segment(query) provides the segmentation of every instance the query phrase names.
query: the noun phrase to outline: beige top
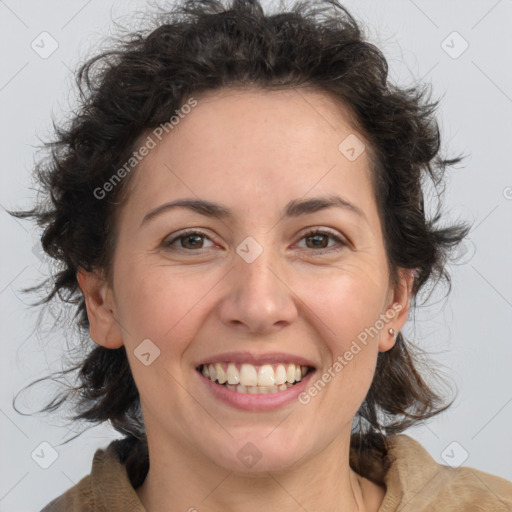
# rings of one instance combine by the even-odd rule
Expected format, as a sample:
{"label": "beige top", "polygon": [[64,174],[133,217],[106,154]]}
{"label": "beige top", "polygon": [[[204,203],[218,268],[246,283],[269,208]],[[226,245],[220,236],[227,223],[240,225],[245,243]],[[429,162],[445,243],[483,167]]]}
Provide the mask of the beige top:
{"label": "beige top", "polygon": [[[386,493],[378,512],[428,512],[473,511],[512,512],[512,482],[496,476],[468,467],[454,468],[437,463],[421,445],[411,437],[403,434],[389,437],[389,453],[393,462],[384,477]],[[146,512],[130,480],[126,466],[121,462],[118,452],[122,440],[112,441],[105,450],[99,448],[94,455],[91,473],[63,494],[47,505],[41,512]]]}

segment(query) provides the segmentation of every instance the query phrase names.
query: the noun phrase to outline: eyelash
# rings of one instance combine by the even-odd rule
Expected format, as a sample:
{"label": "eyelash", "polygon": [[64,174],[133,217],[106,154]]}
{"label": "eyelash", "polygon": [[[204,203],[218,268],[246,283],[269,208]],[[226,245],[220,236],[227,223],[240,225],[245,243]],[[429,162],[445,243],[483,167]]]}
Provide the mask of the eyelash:
{"label": "eyelash", "polygon": [[[314,249],[308,249],[314,252],[321,254],[331,252],[336,252],[341,250],[349,244],[347,242],[332,232],[327,230],[323,230],[319,228],[313,228],[304,233],[300,240],[317,235],[325,235],[331,238],[342,246],[334,249],[332,248],[324,248],[316,250]],[[164,241],[163,244],[164,248],[180,252],[199,252],[203,250],[203,248],[197,250],[181,248],[171,247],[175,242],[192,235],[197,235],[212,240],[209,236],[201,231],[193,229],[191,229],[182,233],[168,241]]]}

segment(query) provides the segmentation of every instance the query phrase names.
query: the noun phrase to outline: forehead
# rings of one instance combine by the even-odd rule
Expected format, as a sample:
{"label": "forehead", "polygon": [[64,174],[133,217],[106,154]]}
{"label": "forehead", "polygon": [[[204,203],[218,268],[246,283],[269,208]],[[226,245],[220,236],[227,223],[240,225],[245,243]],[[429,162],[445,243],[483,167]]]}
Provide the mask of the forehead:
{"label": "forehead", "polygon": [[359,196],[359,200],[369,200],[372,190],[369,166],[369,148],[362,135],[354,128],[350,110],[327,93],[308,89],[290,89],[275,91],[248,88],[244,89],[224,89],[194,96],[197,103],[187,114],[182,114],[169,132],[159,139],[149,130],[140,140],[155,139],[155,145],[137,168],[130,194],[147,207],[179,197],[200,197],[204,199],[220,199],[243,206],[264,202],[266,206],[279,208],[290,200],[308,194],[316,195],[336,192]]}

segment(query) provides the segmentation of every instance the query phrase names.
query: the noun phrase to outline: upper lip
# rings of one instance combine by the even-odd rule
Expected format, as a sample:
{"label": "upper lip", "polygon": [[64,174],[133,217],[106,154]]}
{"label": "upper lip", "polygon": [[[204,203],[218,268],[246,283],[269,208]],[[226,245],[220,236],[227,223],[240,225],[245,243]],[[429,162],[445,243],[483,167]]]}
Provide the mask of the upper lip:
{"label": "upper lip", "polygon": [[309,366],[314,368],[315,366],[311,361],[303,357],[294,354],[279,352],[265,353],[241,352],[237,352],[226,352],[208,357],[198,362],[195,366],[196,368],[206,364],[212,364],[224,362],[243,363],[248,363],[257,366],[265,364],[294,363],[304,366]]}

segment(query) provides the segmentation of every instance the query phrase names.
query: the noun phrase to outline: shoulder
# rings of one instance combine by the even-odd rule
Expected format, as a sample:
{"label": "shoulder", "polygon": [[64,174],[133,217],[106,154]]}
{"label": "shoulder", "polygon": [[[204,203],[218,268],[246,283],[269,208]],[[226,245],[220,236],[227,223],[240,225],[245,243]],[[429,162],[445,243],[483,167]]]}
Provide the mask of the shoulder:
{"label": "shoulder", "polygon": [[84,511],[94,510],[94,502],[92,492],[90,475],[87,475],[74,486],[58,497],[53,500],[44,507],[40,512],[51,512]]}
{"label": "shoulder", "polygon": [[508,512],[512,511],[512,482],[491,474],[469,467],[453,467],[437,463],[419,442],[406,435],[388,437],[388,457],[391,465],[385,476],[386,494],[379,512],[389,512],[399,507],[404,512],[411,510],[435,512],[439,511],[472,510],[479,511],[488,510]]}
{"label": "shoulder", "polygon": [[123,512],[127,510],[135,512],[144,512],[144,509],[137,496],[126,467],[126,461],[134,451],[137,441],[132,438],[112,441],[106,449],[97,449],[93,459],[91,473],[83,478],[75,485],[46,505],[40,512],[89,512],[97,510],[107,510],[111,512]]}

